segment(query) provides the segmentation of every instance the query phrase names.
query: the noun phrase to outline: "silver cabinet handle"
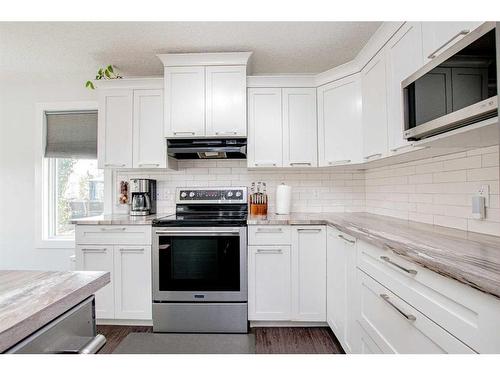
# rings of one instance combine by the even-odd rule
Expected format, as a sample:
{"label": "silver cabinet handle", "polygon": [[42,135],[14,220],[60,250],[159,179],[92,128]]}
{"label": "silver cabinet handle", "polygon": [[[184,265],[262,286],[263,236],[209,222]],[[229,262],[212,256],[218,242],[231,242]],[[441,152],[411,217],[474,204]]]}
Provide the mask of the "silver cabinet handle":
{"label": "silver cabinet handle", "polygon": [[119,248],[119,251],[122,252],[131,252],[135,253],[144,252],[145,249],[143,248]]}
{"label": "silver cabinet handle", "polygon": [[398,264],[390,259],[389,257],[385,256],[380,256],[380,260],[381,259],[390,264],[402,270],[407,273],[412,275],[416,275],[417,273],[417,271],[413,269],[408,269]]}
{"label": "silver cabinet handle", "polygon": [[216,135],[237,135],[237,132],[235,131],[229,131],[225,132],[215,132]]}
{"label": "silver cabinet handle", "polygon": [[408,314],[403,311],[392,302],[390,301],[390,297],[386,294],[380,294],[380,297],[398,312],[408,320],[412,322],[416,321],[416,317],[414,315],[410,314]]}
{"label": "silver cabinet handle", "polygon": [[404,145],[393,148],[390,149],[391,152],[395,152],[402,149],[413,147],[413,144],[411,143]]}
{"label": "silver cabinet handle", "polygon": [[312,229],[302,228],[298,228],[297,231],[302,232],[317,233],[321,232],[321,229]]}
{"label": "silver cabinet handle", "polygon": [[269,166],[276,166],[276,163],[254,163],[255,166],[264,166],[262,167]]}
{"label": "silver cabinet handle", "polygon": [[103,165],[106,167],[124,167],[127,165],[125,164],[117,164],[107,163]]}
{"label": "silver cabinet handle", "polygon": [[104,345],[106,342],[106,337],[101,334],[97,334],[93,339],[78,351],[79,354],[94,354],[98,352]]}
{"label": "silver cabinet handle", "polygon": [[157,167],[161,164],[159,163],[139,163],[138,165],[139,167],[150,166],[155,166]]}
{"label": "silver cabinet handle", "polygon": [[120,227],[116,228],[100,228],[101,231],[115,232],[120,231],[124,231],[127,229],[124,227]]}
{"label": "silver cabinet handle", "polygon": [[434,59],[432,58],[436,57],[436,54],[445,47],[458,37],[462,35],[466,35],[471,32],[469,31],[471,30],[465,29],[460,31],[459,32],[450,38],[450,39],[440,46],[430,54],[428,56],[429,59]]}
{"label": "silver cabinet handle", "polygon": [[292,163],[288,163],[292,166],[298,165],[298,166],[302,165],[306,165],[311,166],[312,163],[310,162],[290,162]]}
{"label": "silver cabinet handle", "polygon": [[341,234],[340,234],[337,236],[347,242],[352,243],[350,244],[355,244],[356,242],[355,240],[351,240],[347,238]]}
{"label": "silver cabinet handle", "polygon": [[283,232],[282,228],[269,228],[271,229],[263,228],[257,228],[257,232],[260,233],[281,233]]}
{"label": "silver cabinet handle", "polygon": [[282,253],[282,249],[257,249],[257,253],[261,253],[276,254],[280,254]]}
{"label": "silver cabinet handle", "polygon": [[107,248],[82,248],[81,251],[88,253],[102,253],[106,252]]}
{"label": "silver cabinet handle", "polygon": [[366,160],[368,160],[375,157],[381,157],[382,155],[382,153],[376,153],[374,154],[368,155],[363,158]]}
{"label": "silver cabinet handle", "polygon": [[195,135],[195,132],[183,131],[174,131],[173,134],[175,135],[188,134]]}
{"label": "silver cabinet handle", "polygon": [[342,164],[351,163],[351,159],[344,159],[346,160],[342,160],[330,161],[327,163],[330,165],[335,165]]}

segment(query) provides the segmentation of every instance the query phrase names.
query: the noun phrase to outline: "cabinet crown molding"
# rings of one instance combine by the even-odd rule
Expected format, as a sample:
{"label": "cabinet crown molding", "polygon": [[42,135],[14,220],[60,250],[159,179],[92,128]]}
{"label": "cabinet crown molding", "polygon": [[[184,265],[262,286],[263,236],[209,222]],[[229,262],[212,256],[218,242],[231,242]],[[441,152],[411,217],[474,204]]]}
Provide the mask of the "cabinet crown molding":
{"label": "cabinet crown molding", "polygon": [[97,89],[97,90],[104,89],[164,89],[164,80],[163,76],[153,76],[151,77],[126,77],[122,79],[98,80],[94,80],[94,83]]}
{"label": "cabinet crown molding", "polygon": [[158,54],[157,56],[163,63],[164,67],[181,66],[202,66],[233,65],[247,65],[249,59],[253,52],[224,52],[220,53],[178,53]]}

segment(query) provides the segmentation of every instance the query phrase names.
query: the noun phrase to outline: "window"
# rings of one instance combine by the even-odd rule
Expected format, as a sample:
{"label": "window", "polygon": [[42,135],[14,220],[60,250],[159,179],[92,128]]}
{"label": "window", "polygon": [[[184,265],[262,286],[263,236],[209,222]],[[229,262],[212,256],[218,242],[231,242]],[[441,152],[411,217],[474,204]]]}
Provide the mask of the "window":
{"label": "window", "polygon": [[75,227],[70,220],[81,218],[101,215],[104,210],[104,174],[97,164],[97,105],[93,103],[63,103],[61,104],[40,104],[38,113],[40,124],[39,134],[40,150],[36,168],[37,198],[36,204],[37,218],[36,226],[38,247],[53,248],[70,248],[74,246],[74,237]]}

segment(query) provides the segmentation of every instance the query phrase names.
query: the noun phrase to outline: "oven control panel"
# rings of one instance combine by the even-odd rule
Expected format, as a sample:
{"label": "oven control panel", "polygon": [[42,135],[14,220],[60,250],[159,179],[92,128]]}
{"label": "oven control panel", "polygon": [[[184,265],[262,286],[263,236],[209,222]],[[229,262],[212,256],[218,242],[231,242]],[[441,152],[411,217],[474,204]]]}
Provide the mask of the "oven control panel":
{"label": "oven control panel", "polygon": [[177,189],[177,202],[180,203],[247,203],[247,187],[229,187],[227,188],[181,188]]}

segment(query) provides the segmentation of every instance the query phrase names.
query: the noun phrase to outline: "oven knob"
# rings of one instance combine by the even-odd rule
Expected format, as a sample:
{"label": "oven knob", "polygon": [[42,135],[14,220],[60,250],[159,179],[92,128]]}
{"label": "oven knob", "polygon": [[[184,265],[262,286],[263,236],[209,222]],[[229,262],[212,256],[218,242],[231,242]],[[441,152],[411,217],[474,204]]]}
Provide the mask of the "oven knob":
{"label": "oven knob", "polygon": [[183,193],[182,191],[180,196],[182,197],[180,198],[185,198],[187,195],[187,193],[183,191]]}
{"label": "oven knob", "polygon": [[241,191],[237,191],[236,193],[236,197],[241,197],[242,194]]}
{"label": "oven knob", "polygon": [[189,197],[193,198],[195,195],[195,193],[194,192],[190,192],[189,195]]}
{"label": "oven knob", "polygon": [[228,191],[230,192],[227,192],[227,197],[232,197],[233,196],[233,192],[232,191]]}

